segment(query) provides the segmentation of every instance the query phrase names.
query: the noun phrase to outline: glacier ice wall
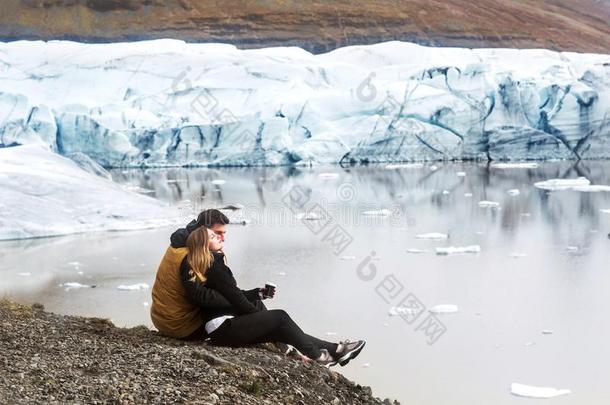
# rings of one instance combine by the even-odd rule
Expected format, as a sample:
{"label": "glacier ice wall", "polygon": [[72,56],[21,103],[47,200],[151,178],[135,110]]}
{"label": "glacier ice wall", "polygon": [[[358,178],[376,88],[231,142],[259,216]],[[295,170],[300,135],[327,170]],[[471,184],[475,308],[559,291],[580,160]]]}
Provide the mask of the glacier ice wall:
{"label": "glacier ice wall", "polygon": [[317,56],[298,48],[271,48],[245,51],[225,44],[188,44],[173,39],[129,43],[85,44],[66,41],[0,43],[0,146],[41,143],[65,156],[82,153],[104,166],[229,165],[266,165],[353,162],[410,161],[476,159],[503,160],[610,158],[610,55],[563,53],[542,50],[432,48],[401,42],[347,47]]}

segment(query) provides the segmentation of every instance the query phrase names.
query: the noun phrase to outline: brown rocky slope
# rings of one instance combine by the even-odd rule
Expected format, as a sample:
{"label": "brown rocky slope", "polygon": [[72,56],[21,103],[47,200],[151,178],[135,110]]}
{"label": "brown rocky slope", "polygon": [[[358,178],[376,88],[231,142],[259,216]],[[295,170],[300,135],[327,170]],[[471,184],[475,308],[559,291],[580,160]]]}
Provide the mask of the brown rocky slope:
{"label": "brown rocky slope", "polygon": [[116,328],[108,320],[57,315],[45,312],[41,305],[25,306],[0,300],[0,404],[77,403],[173,403],[226,404],[390,404],[389,399],[383,402],[373,397],[370,388],[357,385],[339,374],[318,365],[288,358],[267,346],[239,349],[214,347],[200,342],[184,342],[163,337],[142,327],[128,329]]}
{"label": "brown rocky slope", "polygon": [[572,51],[610,53],[610,0],[511,0],[480,0],[475,2],[464,0],[380,0],[372,2],[344,0],[326,1],[284,0],[166,0],[2,0],[0,17],[0,39],[69,39],[83,41],[114,41],[162,38],[176,38],[194,42],[228,42],[245,48],[296,45],[314,52],[324,52],[343,45],[366,44],[395,39],[439,46],[543,48]]}

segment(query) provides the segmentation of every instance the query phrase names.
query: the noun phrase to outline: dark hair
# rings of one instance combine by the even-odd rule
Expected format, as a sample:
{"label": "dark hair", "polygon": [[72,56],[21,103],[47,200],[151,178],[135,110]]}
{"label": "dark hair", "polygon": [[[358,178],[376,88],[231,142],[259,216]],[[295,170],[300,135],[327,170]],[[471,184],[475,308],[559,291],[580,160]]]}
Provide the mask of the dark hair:
{"label": "dark hair", "polygon": [[224,214],[220,211],[216,209],[208,209],[201,212],[198,216],[196,223],[196,228],[203,226],[210,228],[217,224],[225,225],[229,223],[229,218]]}

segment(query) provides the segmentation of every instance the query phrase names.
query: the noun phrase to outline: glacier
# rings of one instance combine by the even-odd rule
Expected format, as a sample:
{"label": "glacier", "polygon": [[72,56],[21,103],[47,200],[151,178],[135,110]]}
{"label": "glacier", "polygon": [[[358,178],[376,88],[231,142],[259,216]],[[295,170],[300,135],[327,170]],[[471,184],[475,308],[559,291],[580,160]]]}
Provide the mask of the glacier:
{"label": "glacier", "polygon": [[348,46],[317,56],[295,47],[242,50],[228,44],[196,44],[168,39],[127,43],[89,44],[66,41],[20,41],[0,43],[0,146],[40,144],[61,155],[87,157],[104,167],[300,165],[327,163],[412,162],[444,160],[496,160],[594,159],[610,157],[610,55],[558,52],[543,50],[436,48],[396,41],[364,46]]}

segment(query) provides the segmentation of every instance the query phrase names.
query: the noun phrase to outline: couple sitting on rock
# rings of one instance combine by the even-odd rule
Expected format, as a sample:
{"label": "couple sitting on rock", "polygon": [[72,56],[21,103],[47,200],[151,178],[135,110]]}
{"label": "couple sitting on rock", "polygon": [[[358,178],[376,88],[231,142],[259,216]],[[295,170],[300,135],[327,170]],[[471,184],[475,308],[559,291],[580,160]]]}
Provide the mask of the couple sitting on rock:
{"label": "couple sitting on rock", "polygon": [[224,256],[225,225],[230,221],[221,211],[210,209],[201,212],[197,219],[172,234],[171,245],[167,250],[159,266],[152,292],[151,318],[157,329],[163,334],[180,339],[199,340],[209,338],[212,344],[235,347],[241,347],[258,343],[282,343],[291,346],[303,355],[325,366],[344,365],[357,356],[365,345],[364,341],[351,342],[347,340],[337,344],[324,341],[304,333],[285,311],[278,309],[267,310],[261,300],[273,297],[274,291],[262,288],[247,290],[239,289]]}

